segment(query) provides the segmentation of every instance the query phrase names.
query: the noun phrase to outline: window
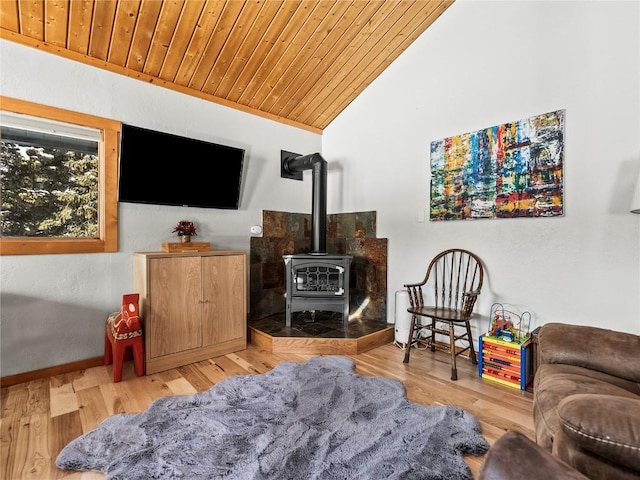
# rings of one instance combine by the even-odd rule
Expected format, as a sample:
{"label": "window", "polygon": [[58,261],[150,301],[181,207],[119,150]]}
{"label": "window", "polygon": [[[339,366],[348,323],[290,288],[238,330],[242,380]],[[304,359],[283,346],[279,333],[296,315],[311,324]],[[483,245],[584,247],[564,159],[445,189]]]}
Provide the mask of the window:
{"label": "window", "polygon": [[2,151],[0,162],[0,255],[117,252],[117,166],[120,123],[115,121],[0,96],[0,136]]}

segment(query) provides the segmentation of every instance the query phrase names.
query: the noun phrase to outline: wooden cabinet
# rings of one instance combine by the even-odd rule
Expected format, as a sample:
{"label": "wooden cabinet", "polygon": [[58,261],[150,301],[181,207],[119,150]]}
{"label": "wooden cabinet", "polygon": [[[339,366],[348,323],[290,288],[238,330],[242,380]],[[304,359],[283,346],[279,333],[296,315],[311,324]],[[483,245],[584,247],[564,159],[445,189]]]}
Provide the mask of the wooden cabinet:
{"label": "wooden cabinet", "polygon": [[133,266],[134,290],[140,293],[140,311],[144,329],[146,366],[147,374],[162,371],[246,348],[246,253],[237,251],[209,251],[177,253],[156,252],[134,253]]}

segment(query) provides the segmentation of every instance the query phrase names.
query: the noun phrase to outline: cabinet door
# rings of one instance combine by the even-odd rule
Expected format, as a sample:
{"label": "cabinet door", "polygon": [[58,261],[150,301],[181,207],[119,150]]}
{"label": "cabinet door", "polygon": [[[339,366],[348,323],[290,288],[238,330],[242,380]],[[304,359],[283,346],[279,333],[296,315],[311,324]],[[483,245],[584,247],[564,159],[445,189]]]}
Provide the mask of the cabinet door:
{"label": "cabinet door", "polygon": [[226,256],[203,257],[203,346],[213,345],[232,340],[242,338],[246,335],[246,296],[245,292],[246,274],[245,257],[241,255],[230,255]]}
{"label": "cabinet door", "polygon": [[197,257],[163,258],[155,258],[149,259],[149,299],[150,308],[147,314],[151,324],[146,326],[150,329],[150,357],[154,358],[181,352],[200,347],[202,343],[201,330],[202,300],[201,259]]}

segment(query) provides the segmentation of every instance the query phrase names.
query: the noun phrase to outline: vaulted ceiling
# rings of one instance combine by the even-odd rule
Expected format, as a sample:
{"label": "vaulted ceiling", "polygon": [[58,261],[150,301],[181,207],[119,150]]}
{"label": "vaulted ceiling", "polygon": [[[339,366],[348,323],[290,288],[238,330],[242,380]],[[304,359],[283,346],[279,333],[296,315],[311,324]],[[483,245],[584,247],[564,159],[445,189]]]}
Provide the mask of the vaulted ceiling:
{"label": "vaulted ceiling", "polygon": [[2,38],[221,104],[310,130],[320,132],[452,4],[454,0],[247,0],[43,0],[0,0],[0,34]]}

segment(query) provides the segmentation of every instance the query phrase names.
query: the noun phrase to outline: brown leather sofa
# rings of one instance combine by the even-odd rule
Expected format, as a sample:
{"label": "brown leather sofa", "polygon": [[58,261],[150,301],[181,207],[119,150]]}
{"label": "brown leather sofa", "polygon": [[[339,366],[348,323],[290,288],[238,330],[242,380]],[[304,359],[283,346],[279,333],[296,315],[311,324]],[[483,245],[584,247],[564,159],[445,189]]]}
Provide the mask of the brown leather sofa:
{"label": "brown leather sofa", "polygon": [[534,402],[533,409],[537,444],[574,468],[592,480],[640,479],[640,336],[600,328],[554,323],[541,327],[537,340],[537,368],[534,380]]}
{"label": "brown leather sofa", "polygon": [[485,457],[477,480],[587,480],[587,478],[518,432],[510,431],[503,435],[493,444]]}

